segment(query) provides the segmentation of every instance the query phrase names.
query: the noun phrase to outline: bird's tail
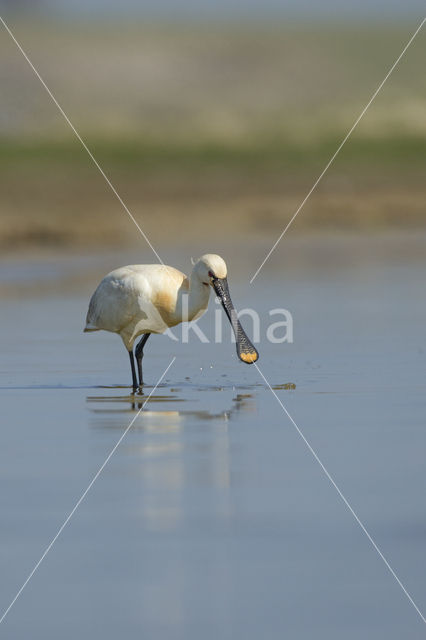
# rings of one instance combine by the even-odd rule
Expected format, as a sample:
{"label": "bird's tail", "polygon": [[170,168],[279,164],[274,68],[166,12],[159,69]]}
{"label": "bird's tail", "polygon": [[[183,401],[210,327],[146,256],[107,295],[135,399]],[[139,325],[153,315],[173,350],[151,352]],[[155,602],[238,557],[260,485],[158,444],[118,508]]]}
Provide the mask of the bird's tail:
{"label": "bird's tail", "polygon": [[100,330],[96,327],[95,327],[89,323],[88,323],[83,330],[83,332],[90,332],[97,331]]}

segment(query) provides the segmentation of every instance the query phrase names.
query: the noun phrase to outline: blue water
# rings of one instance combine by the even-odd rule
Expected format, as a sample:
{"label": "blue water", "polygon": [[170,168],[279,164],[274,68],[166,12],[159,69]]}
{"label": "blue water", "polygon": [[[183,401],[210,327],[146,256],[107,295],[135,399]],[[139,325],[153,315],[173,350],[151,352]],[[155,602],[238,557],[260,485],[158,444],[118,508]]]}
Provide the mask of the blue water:
{"label": "blue water", "polygon": [[[175,355],[174,363],[0,627],[1,636],[9,639],[148,638],[198,640],[236,637],[347,640],[363,638],[424,638],[423,622],[256,369],[238,362],[231,344],[178,343],[156,335],[147,344],[145,360],[146,395]],[[230,274],[231,293],[239,307],[251,302],[266,319],[268,310],[283,304],[294,317],[294,344],[270,345],[262,332],[259,367],[421,610],[426,611],[425,416],[425,315],[424,276],[426,260],[379,251],[373,242],[357,261],[358,249],[335,256],[333,264],[290,263],[281,255],[250,288],[246,279]],[[84,291],[8,295],[2,299],[0,394],[2,421],[0,436],[1,573],[0,610],[4,611],[144,401],[130,396],[127,356],[116,335],[81,333],[88,297],[96,282],[89,273]],[[209,337],[213,337],[214,304],[200,324]],[[291,381],[295,389],[279,388]]]}
{"label": "blue water", "polygon": [[[123,0],[119,3],[108,0],[76,0],[72,3],[61,0],[44,0],[35,7],[49,15],[57,13],[97,18],[112,16],[117,17],[140,15],[150,18],[184,19],[188,20],[204,18],[215,19],[231,18],[243,21],[252,18],[302,18],[310,20],[344,18],[365,18],[415,17],[422,18],[424,5],[420,0],[407,0],[403,3],[393,0],[360,0],[356,3],[327,0],[315,4],[307,0],[265,0],[261,3],[256,0],[214,0],[159,0],[155,3],[144,0]],[[9,5],[14,6],[9,0]],[[28,2],[23,5],[28,7]]]}

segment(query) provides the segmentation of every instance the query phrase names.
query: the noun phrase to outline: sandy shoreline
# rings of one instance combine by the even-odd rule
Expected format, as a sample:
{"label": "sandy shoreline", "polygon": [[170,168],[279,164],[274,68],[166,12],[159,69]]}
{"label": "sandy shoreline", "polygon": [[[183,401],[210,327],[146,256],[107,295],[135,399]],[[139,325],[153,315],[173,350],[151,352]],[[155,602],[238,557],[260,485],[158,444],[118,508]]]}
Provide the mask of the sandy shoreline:
{"label": "sandy shoreline", "polygon": [[[238,239],[274,238],[282,231],[311,187],[316,175],[311,172],[295,176],[292,185],[288,175],[281,180],[277,175],[269,176],[252,174],[241,177],[225,172],[221,175],[204,174],[194,177],[187,173],[175,176],[166,173],[145,177],[114,174],[114,184],[134,217],[154,245],[181,246],[202,242],[206,237],[216,243],[226,234]],[[126,212],[99,175],[94,171],[64,175],[47,172],[25,177],[19,174],[10,174],[2,194],[0,224],[0,248],[3,254],[34,249],[123,248],[138,245],[139,233]],[[293,233],[330,230],[371,232],[376,230],[424,228],[426,222],[423,181],[412,176],[407,179],[392,175],[365,179],[350,173],[327,176],[308,200],[292,226]]]}

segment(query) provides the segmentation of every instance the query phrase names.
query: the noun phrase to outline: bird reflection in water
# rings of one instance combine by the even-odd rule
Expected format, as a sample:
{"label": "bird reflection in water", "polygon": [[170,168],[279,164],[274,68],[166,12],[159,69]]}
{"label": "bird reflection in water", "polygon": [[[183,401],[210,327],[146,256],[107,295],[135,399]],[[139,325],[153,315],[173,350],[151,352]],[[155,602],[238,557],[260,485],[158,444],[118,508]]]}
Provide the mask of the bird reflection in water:
{"label": "bird reflection in water", "polygon": [[[156,533],[170,531],[175,532],[185,527],[188,519],[199,527],[207,526],[211,519],[229,523],[235,512],[234,495],[231,489],[233,483],[232,454],[242,446],[238,436],[242,416],[241,412],[256,412],[255,396],[245,390],[238,393],[231,388],[220,389],[216,388],[183,389],[171,387],[160,389],[160,394],[151,396],[147,402],[143,396],[124,395],[88,397],[93,437],[104,439],[107,431],[116,430],[122,433],[131,420],[130,414],[140,413],[116,454],[114,470],[116,482],[118,473],[123,482],[130,476],[139,496],[135,503],[142,528]],[[203,398],[203,409],[197,408],[201,391],[208,392]],[[235,423],[236,430],[235,439],[229,426],[233,418],[238,418]],[[205,494],[210,497],[208,511],[204,498]],[[118,440],[115,433],[110,441]]]}
{"label": "bird reflection in water", "polygon": [[[111,407],[107,408],[91,408],[92,413],[121,413],[139,411],[143,412],[144,415],[155,416],[176,414],[182,416],[191,416],[206,420],[215,419],[229,419],[234,412],[248,411],[252,412],[256,412],[256,407],[253,394],[249,393],[238,393],[233,397],[231,406],[226,410],[218,412],[212,412],[208,410],[195,410],[163,411],[159,410],[151,411],[147,407],[152,404],[173,403],[180,403],[190,400],[176,395],[182,390],[178,389],[172,389],[173,393],[165,395],[158,395],[149,397],[142,394],[134,394],[119,396],[88,396],[86,399],[88,403],[105,404],[119,404],[120,406],[115,408]],[[212,388],[211,391],[218,391],[223,389],[216,388]],[[123,404],[128,405],[125,410]]]}
{"label": "bird reflection in water", "polygon": [[[194,519],[203,527],[211,517],[228,520],[234,513],[233,495],[229,490],[232,484],[232,453],[235,446],[230,436],[230,420],[242,411],[255,411],[254,397],[248,393],[235,394],[231,388],[222,394],[215,393],[214,403],[210,395],[204,406],[213,404],[212,410],[198,408],[199,390],[195,393],[185,390],[185,396],[180,395],[178,390],[162,389],[161,395],[153,396],[146,402],[143,396],[137,397],[126,395],[88,397],[93,437],[104,439],[106,430],[123,431],[131,421],[130,417],[122,414],[140,412],[125,439],[116,453],[114,472],[124,478],[132,476],[141,495],[137,502],[138,514],[142,517],[141,526],[155,532],[175,531],[183,526],[187,518]],[[204,513],[205,509],[203,497],[205,490],[214,498],[208,513]],[[117,439],[115,434],[112,441]]]}

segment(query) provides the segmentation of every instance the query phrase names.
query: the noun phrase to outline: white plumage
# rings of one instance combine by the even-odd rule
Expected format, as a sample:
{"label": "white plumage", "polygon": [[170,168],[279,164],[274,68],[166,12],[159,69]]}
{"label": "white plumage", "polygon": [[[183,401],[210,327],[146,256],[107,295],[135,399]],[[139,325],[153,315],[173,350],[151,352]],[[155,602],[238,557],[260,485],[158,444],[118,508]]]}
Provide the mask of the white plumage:
{"label": "white plumage", "polygon": [[[136,338],[144,333],[144,337],[136,348],[136,358],[138,366],[140,384],[142,384],[142,370],[141,365],[144,345],[150,333],[161,333],[183,321],[190,321],[198,318],[207,310],[211,284],[221,299],[228,316],[231,320],[232,304],[226,282],[227,270],[224,260],[219,256],[207,253],[196,262],[189,278],[183,273],[173,267],[162,265],[132,265],[116,269],[104,277],[95,291],[90,301],[86,321],[85,332],[104,330],[119,334],[130,356],[132,368],[133,388],[137,388],[133,357],[133,346]],[[250,353],[253,357],[250,362],[257,359],[257,352],[248,340],[237,319],[233,330],[240,328],[242,334],[237,337],[237,351],[239,338],[244,337],[248,342],[249,347],[239,351],[240,358],[247,363],[243,353]]]}

